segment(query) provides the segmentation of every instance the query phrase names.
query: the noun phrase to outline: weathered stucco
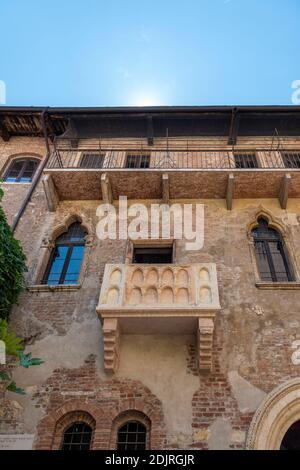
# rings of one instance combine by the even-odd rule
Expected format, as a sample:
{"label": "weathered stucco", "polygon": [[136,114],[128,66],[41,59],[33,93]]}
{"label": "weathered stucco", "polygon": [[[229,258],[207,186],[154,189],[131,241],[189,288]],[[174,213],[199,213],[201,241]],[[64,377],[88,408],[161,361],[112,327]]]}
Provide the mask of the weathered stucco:
{"label": "weathered stucco", "polygon": [[[176,242],[176,263],[216,263],[221,310],[217,312],[213,346],[213,367],[211,372],[199,374],[197,367],[196,336],[183,334],[179,329],[171,334],[121,334],[119,369],[114,378],[104,372],[102,330],[96,311],[105,263],[125,263],[127,251],[126,240],[98,240],[96,236],[96,210],[100,200],[60,201],[55,212],[48,212],[42,184],[40,182],[17,228],[16,235],[21,241],[27,256],[29,269],[27,280],[28,287],[39,284],[42,270],[49,255],[46,239],[51,239],[54,229],[67,222],[71,216],[77,216],[90,231],[91,239],[86,249],[78,290],[48,290],[30,289],[22,294],[19,305],[13,311],[11,326],[26,340],[27,351],[46,361],[43,365],[26,370],[17,367],[14,372],[14,378],[18,384],[26,389],[27,395],[22,397],[9,393],[0,408],[1,433],[32,433],[38,435],[37,428],[59,406],[73,397],[86,403],[90,400],[100,403],[111,390],[113,407],[117,410],[122,401],[130,403],[132,390],[140,390],[138,400],[151,394],[151,403],[158,407],[166,435],[166,448],[243,448],[252,417],[267,393],[279,384],[299,375],[300,366],[291,362],[293,340],[300,339],[299,301],[300,290],[262,290],[255,285],[257,273],[249,239],[249,227],[258,212],[264,212],[285,229],[291,261],[298,276],[300,265],[300,199],[289,199],[287,210],[282,210],[277,199],[241,199],[233,201],[233,211],[227,211],[224,199],[188,201],[203,203],[205,212],[205,236],[203,249],[196,251],[185,251],[185,240]],[[3,187],[6,193],[4,206],[10,218],[16,213],[15,196],[23,198],[21,186],[12,185]],[[17,142],[17,137],[0,149],[3,161],[12,153]],[[18,142],[18,151],[27,151],[32,140]],[[81,379],[85,367],[90,375]],[[149,205],[151,201],[138,200]],[[187,200],[171,201],[181,203]]]}

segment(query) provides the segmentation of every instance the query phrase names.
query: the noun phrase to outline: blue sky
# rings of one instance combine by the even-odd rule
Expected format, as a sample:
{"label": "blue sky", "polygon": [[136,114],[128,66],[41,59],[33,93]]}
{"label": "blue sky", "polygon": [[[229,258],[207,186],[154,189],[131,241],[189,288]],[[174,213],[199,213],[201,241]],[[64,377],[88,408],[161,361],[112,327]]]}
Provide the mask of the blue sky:
{"label": "blue sky", "polygon": [[0,0],[0,79],[6,83],[6,105],[89,106],[174,105],[291,104],[292,82],[300,79],[300,0],[75,0]]}

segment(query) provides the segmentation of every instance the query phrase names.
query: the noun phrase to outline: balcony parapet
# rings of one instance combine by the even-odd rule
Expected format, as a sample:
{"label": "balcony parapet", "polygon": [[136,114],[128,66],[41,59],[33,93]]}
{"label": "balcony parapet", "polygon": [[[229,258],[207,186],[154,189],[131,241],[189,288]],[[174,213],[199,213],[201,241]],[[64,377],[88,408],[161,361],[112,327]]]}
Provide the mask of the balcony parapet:
{"label": "balcony parapet", "polygon": [[195,333],[197,337],[199,356],[199,370],[210,370],[215,315],[220,308],[216,267],[214,263],[196,263],[192,264],[106,264],[97,311],[103,324],[104,336],[104,356],[105,370],[115,372],[118,365],[119,349],[119,332],[148,334],[155,333],[172,333],[176,334]]}
{"label": "balcony parapet", "polygon": [[126,196],[130,199],[160,199],[167,203],[173,199],[226,199],[227,209],[233,209],[233,199],[270,198],[277,198],[282,208],[285,209],[289,198],[300,198],[300,150],[259,148],[255,149],[237,148],[182,148],[176,147],[164,148],[107,148],[88,146],[81,139],[78,146],[74,148],[68,144],[55,147],[43,173],[52,177],[53,185],[59,200],[101,200],[105,201],[116,200],[121,196]]}

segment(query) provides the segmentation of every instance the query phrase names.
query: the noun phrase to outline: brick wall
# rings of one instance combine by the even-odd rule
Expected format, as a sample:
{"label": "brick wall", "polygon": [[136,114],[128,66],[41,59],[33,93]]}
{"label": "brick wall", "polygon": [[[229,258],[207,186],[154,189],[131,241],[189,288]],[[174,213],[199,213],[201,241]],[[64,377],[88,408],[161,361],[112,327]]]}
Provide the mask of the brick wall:
{"label": "brick wall", "polygon": [[[267,393],[279,384],[299,375],[300,366],[291,363],[292,341],[300,338],[299,311],[300,291],[275,290],[265,291],[257,289],[246,229],[259,209],[264,208],[285,227],[297,269],[300,262],[300,201],[290,198],[287,212],[281,210],[277,200],[237,200],[231,212],[227,211],[223,200],[205,200],[205,241],[203,251],[185,252],[183,242],[176,243],[176,256],[179,263],[216,262],[222,311],[218,313],[214,336],[213,369],[211,373],[198,375],[195,344],[191,341],[178,353],[176,346],[167,335],[158,343],[155,337],[149,336],[148,343],[158,348],[154,373],[150,372],[151,355],[146,352],[143,370],[136,367],[139,354],[130,353],[131,343],[124,337],[125,351],[120,372],[116,378],[108,377],[103,371],[102,330],[95,311],[99,295],[105,263],[124,262],[126,254],[126,242],[110,240],[98,241],[95,235],[97,221],[96,212],[98,201],[61,201],[55,213],[48,213],[42,185],[39,184],[15,234],[22,242],[27,256],[29,269],[27,279],[28,285],[38,282],[36,276],[41,256],[45,254],[42,240],[53,232],[53,228],[63,223],[72,215],[77,214],[90,228],[93,240],[87,248],[81,286],[77,291],[25,291],[12,316],[12,326],[26,341],[28,350],[45,360],[45,364],[34,369],[15,371],[16,381],[28,391],[22,402],[17,397],[7,396],[0,406],[1,432],[31,432],[36,434],[36,448],[58,447],[61,434],[56,438],[56,422],[67,413],[75,412],[78,408],[91,415],[96,422],[95,448],[106,448],[111,445],[113,422],[118,413],[130,408],[145,413],[152,421],[152,448],[212,448],[220,444],[221,435],[228,429],[227,449],[244,447],[246,434],[255,409],[250,397],[248,406],[241,410],[228,373],[234,372],[252,387]],[[10,155],[28,149],[44,155],[42,139],[30,140],[14,138],[0,148],[2,165]],[[6,188],[4,206],[11,217],[17,210],[24,195],[20,185],[11,185]],[[165,383],[179,368],[183,378],[167,395]],[[165,350],[183,360],[179,364],[166,368]],[[176,406],[174,395],[184,396],[187,388],[189,392],[188,404],[184,407]],[[175,432],[165,410],[177,417]],[[25,410],[34,410],[32,419],[26,417]]]}

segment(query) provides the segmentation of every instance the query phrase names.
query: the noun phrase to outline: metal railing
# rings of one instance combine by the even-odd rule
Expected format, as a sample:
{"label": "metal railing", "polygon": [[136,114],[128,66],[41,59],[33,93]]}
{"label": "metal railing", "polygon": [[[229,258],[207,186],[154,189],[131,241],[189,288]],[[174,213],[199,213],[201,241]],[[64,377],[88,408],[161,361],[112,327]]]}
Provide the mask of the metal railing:
{"label": "metal railing", "polygon": [[300,150],[272,150],[266,149],[254,150],[202,149],[180,149],[176,148],[160,149],[155,148],[142,150],[118,148],[58,148],[58,147],[53,150],[47,165],[47,169],[139,169],[143,170],[160,169],[230,169],[249,170],[257,168],[266,169],[278,169],[282,168],[295,169],[300,169]]}

